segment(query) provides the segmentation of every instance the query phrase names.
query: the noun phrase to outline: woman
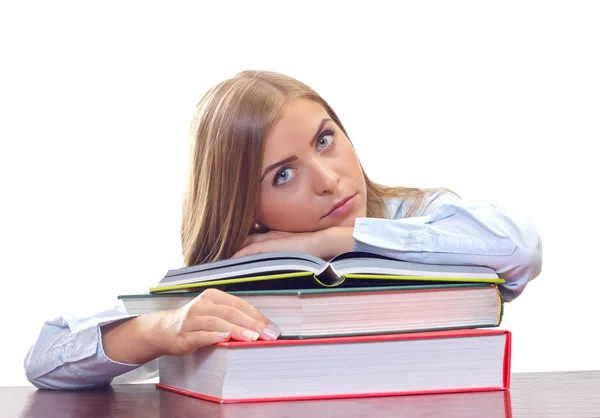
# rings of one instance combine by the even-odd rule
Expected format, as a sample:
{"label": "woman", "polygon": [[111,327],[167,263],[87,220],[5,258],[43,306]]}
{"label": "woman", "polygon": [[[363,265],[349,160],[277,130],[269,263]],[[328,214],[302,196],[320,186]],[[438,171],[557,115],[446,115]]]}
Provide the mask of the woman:
{"label": "woman", "polygon": [[[386,187],[373,183],[364,172],[338,116],[318,94],[301,82],[277,73],[246,71],[210,90],[199,103],[191,127],[191,146],[188,182],[184,199],[181,234],[185,266],[270,251],[303,251],[326,259],[349,250],[374,250],[389,256],[422,263],[483,265],[493,268],[506,282],[500,290],[505,301],[514,300],[541,270],[541,242],[532,222],[494,207],[465,203],[447,189],[425,190],[401,187]],[[118,375],[121,382],[146,379],[157,375],[156,360],[161,355],[185,355],[200,347],[229,339],[241,340],[276,339],[281,333],[275,324],[243,300],[210,288],[181,309],[138,316],[127,316],[122,307],[104,312],[94,317],[60,317],[45,323],[38,339],[25,358],[26,376],[36,386],[42,388],[84,388],[108,384]]]}

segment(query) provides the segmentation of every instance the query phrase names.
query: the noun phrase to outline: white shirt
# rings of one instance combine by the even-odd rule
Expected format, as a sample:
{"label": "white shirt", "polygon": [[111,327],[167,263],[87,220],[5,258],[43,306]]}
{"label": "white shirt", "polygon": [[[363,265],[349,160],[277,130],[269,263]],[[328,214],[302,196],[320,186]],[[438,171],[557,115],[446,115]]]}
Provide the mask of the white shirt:
{"label": "white shirt", "polygon": [[[447,192],[436,192],[428,195],[422,209],[414,216],[405,218],[411,202],[407,199],[389,199],[386,204],[386,219],[357,218],[354,229],[355,250],[364,251],[375,250],[380,253],[403,260],[434,264],[479,265],[492,267],[505,282],[499,289],[505,301],[511,301],[521,294],[527,283],[540,274],[542,262],[542,247],[540,237],[530,220],[493,206],[468,203]],[[123,383],[147,380],[158,376],[158,359],[142,365],[118,363],[108,358],[102,349],[101,326],[120,320],[130,318],[121,303],[111,308],[92,317],[62,316],[46,321],[43,325],[37,340],[26,355],[24,366],[27,379],[38,388],[57,389],[75,389],[95,387],[112,383]]]}

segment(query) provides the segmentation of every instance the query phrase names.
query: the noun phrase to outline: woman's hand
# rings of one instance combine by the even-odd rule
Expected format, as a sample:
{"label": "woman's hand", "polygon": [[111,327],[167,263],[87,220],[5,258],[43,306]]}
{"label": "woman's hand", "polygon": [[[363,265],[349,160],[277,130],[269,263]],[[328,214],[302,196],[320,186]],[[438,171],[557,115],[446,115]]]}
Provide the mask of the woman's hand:
{"label": "woman's hand", "polygon": [[201,347],[230,339],[239,341],[276,340],[281,333],[278,327],[249,303],[240,298],[215,289],[207,289],[187,304],[177,309],[157,312],[140,316],[124,321],[102,327],[102,340],[106,355],[114,361],[131,364],[142,364],[164,355],[182,356],[190,353]]}
{"label": "woman's hand", "polygon": [[327,229],[314,232],[295,233],[278,231],[272,231],[262,234],[254,234],[249,236],[244,243],[243,248],[234,254],[233,258],[271,252],[301,252],[311,254],[324,259],[328,259],[333,257],[338,254],[352,250],[354,246],[353,227],[333,227]]}
{"label": "woman's hand", "polygon": [[230,339],[241,341],[254,341],[258,339],[269,340],[276,340],[281,333],[278,327],[249,303],[240,298],[215,289],[207,289],[200,295],[182,307],[171,311],[165,311],[157,326],[153,340],[163,353],[178,356],[187,354],[201,347]]}

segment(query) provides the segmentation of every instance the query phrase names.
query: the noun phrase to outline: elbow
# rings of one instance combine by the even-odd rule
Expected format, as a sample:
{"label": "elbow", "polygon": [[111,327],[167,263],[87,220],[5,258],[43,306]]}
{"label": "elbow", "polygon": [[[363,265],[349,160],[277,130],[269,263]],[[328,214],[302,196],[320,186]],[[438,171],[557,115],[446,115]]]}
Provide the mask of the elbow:
{"label": "elbow", "polygon": [[65,390],[69,388],[60,384],[62,383],[54,380],[45,376],[35,377],[31,376],[26,371],[26,376],[28,380],[35,388],[43,390]]}
{"label": "elbow", "polygon": [[82,379],[77,372],[71,369],[69,364],[64,364],[56,367],[50,370],[44,367],[44,364],[38,361],[30,361],[30,351],[25,359],[24,366],[25,376],[30,383],[38,389],[51,390],[81,390],[98,388],[107,386],[111,384],[112,378],[96,380]]}
{"label": "elbow", "polygon": [[52,372],[43,375],[39,375],[33,367],[28,367],[26,364],[25,370],[25,374],[27,379],[34,387],[38,389],[59,390],[67,389],[68,387],[59,380],[52,378]]}
{"label": "elbow", "polygon": [[529,232],[524,236],[522,245],[518,248],[517,261],[525,271],[527,282],[531,281],[540,275],[542,270],[542,241],[538,232],[531,226],[527,231]]}
{"label": "elbow", "polygon": [[38,389],[50,389],[51,387],[46,384],[41,377],[42,373],[36,366],[36,362],[31,360],[31,356],[34,346],[32,346],[28,351],[25,357],[23,365],[25,373],[26,378],[32,385]]}
{"label": "elbow", "polygon": [[25,365],[25,375],[27,379],[35,388],[40,389],[58,389],[47,384],[41,376],[37,376],[32,369],[32,367],[27,367],[30,365],[26,364]]}
{"label": "elbow", "polygon": [[26,375],[29,382],[38,389],[45,390],[83,390],[94,389],[108,386],[111,384],[111,380],[100,382],[86,383],[76,379],[72,380],[63,378],[57,378],[51,373],[41,376],[32,376],[26,372]]}
{"label": "elbow", "polygon": [[540,275],[542,270],[542,263],[543,255],[541,238],[535,229],[529,228],[527,233],[516,247],[503,271],[499,272],[500,277],[505,279],[502,295],[507,302],[514,300],[523,292],[528,283]]}

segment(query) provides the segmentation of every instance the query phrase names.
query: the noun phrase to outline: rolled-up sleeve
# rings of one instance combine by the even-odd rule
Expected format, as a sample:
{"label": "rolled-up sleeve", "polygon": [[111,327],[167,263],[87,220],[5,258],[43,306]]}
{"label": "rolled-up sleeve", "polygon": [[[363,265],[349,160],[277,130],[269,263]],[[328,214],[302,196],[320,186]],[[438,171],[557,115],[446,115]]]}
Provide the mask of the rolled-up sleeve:
{"label": "rolled-up sleeve", "polygon": [[435,193],[426,203],[423,210],[416,217],[402,218],[402,208],[397,209],[394,219],[360,218],[356,220],[354,229],[355,251],[375,251],[390,257],[409,261],[433,264],[466,265],[486,266],[494,269],[506,282],[500,286],[500,291],[505,301],[511,301],[520,295],[528,283],[541,273],[542,259],[542,248],[541,239],[531,220],[492,205],[481,205],[466,202],[448,193]]}
{"label": "rolled-up sleeve", "polygon": [[149,363],[143,368],[143,372],[129,373],[143,365],[119,363],[108,358],[104,352],[102,344],[102,326],[115,322],[134,317],[136,315],[128,315],[122,305],[117,305],[92,317],[72,316],[60,316],[45,322],[35,343],[30,349],[25,357],[24,366],[27,379],[36,387],[42,389],[82,389],[108,385],[117,376],[129,374],[137,380],[149,379],[157,374],[157,368],[154,362]]}

